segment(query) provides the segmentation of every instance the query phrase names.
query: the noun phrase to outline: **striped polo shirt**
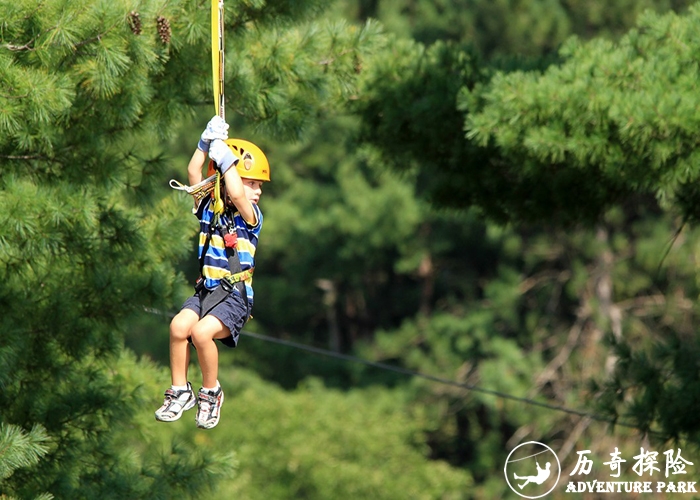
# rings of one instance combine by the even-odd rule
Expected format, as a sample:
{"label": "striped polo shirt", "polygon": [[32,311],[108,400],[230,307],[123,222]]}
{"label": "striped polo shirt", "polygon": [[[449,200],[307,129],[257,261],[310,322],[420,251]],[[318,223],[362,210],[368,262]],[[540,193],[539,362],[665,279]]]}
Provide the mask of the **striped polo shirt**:
{"label": "striped polo shirt", "polygon": [[[234,227],[237,235],[237,248],[242,270],[246,270],[254,267],[255,263],[254,259],[259,236],[263,221],[263,216],[257,204],[252,204],[257,220],[257,225],[252,227],[247,224],[239,212],[229,209],[223,214],[219,216],[219,222],[212,235],[203,263],[202,274],[205,280],[205,287],[209,290],[215,289],[219,284],[221,278],[230,272],[222,234],[226,233],[230,224]],[[202,254],[214,215],[212,207],[213,202],[211,197],[207,197],[200,204],[195,213],[200,222],[200,229],[198,249],[198,256],[201,262]],[[253,300],[252,277],[245,281],[248,301],[252,307]]]}

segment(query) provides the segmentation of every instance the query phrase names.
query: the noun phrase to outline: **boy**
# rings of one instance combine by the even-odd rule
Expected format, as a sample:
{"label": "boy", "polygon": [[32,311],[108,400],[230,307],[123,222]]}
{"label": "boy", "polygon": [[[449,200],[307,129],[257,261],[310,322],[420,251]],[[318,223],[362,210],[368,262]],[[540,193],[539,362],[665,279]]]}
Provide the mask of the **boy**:
{"label": "boy", "polygon": [[[202,169],[208,152],[211,159],[209,166],[210,174],[215,168],[221,175],[222,182],[219,196],[215,196],[218,183],[212,196],[204,197],[194,210],[200,222],[199,253],[201,275],[195,287],[195,294],[187,300],[170,325],[170,358],[172,387],[166,390],[163,405],[154,413],[157,420],[167,422],[178,420],[185,411],[197,404],[196,422],[198,427],[207,429],[215,427],[219,421],[224,394],[218,380],[218,350],[215,339],[230,347],[237,346],[239,333],[249,317],[253,302],[252,276],[255,252],[263,220],[262,214],[257,204],[261,195],[263,182],[270,180],[269,164],[263,152],[250,142],[228,138],[228,124],[216,115],[208,124],[188,165],[188,179],[191,186],[202,181]],[[202,386],[196,398],[186,374],[191,355],[188,342],[194,344],[202,373]],[[223,206],[216,203],[219,197],[223,199]]]}

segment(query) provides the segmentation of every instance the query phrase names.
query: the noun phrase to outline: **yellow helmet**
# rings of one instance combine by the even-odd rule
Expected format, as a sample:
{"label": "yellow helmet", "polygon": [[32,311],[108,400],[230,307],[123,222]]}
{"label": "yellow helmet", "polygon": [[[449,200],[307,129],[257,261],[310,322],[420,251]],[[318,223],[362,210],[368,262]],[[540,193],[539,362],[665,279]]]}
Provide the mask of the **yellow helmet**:
{"label": "yellow helmet", "polygon": [[[270,181],[270,168],[269,163],[264,153],[254,144],[248,141],[240,139],[227,139],[225,141],[236,157],[240,159],[236,167],[240,177],[262,181]],[[214,173],[214,161],[210,160],[208,168],[208,177]]]}

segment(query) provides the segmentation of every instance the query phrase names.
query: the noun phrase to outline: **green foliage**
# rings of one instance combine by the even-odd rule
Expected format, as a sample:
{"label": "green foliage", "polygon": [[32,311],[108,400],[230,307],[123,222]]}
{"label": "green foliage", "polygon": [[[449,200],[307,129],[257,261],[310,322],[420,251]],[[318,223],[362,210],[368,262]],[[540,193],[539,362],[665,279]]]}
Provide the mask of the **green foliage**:
{"label": "green foliage", "polygon": [[[221,379],[227,393],[223,421],[213,432],[198,432],[188,416],[171,425],[155,425],[152,414],[168,381],[166,372],[122,349],[125,332],[143,336],[137,344],[166,349],[167,317],[143,323],[144,308],[172,312],[182,301],[195,227],[187,197],[169,192],[165,179],[182,176],[197,135],[188,126],[211,115],[208,9],[191,0],[156,2],[0,2],[0,280],[0,407],[0,466],[3,494],[19,498],[186,498],[210,494],[252,498],[494,498],[506,495],[500,466],[513,443],[530,436],[571,450],[576,441],[599,451],[619,437],[628,450],[637,444],[635,434],[569,413],[536,407],[527,400],[574,408],[597,408],[601,415],[662,432],[661,439],[696,440],[696,315],[698,234],[686,227],[671,248],[668,240],[676,226],[696,218],[695,34],[696,8],[685,17],[648,15],[621,41],[566,42],[558,63],[510,59],[485,66],[481,55],[552,52],[570,34],[621,33],[643,7],[683,9],[685,2],[482,2],[412,2],[410,15],[397,16],[408,3],[361,2],[361,17],[378,13],[390,31],[413,34],[432,46],[385,36],[375,20],[361,25],[320,17],[325,1],[226,2],[226,93],[232,134],[252,134],[273,160],[273,180],[262,201],[266,221],[256,274],[256,318],[248,327],[314,343],[486,389],[479,391],[348,366],[244,340],[240,349],[222,355]],[[169,41],[156,29],[159,15],[170,21]],[[357,116],[332,116],[350,101]],[[273,142],[271,137],[306,139],[292,146]],[[680,222],[662,212],[669,207],[684,214]],[[287,388],[263,382],[242,364]],[[596,222],[595,233],[571,223]],[[548,222],[571,224],[564,232]],[[494,390],[520,399],[496,397]]]}
{"label": "green foliage", "polygon": [[345,102],[356,94],[355,81],[363,60],[377,48],[379,28],[375,22],[369,22],[360,27],[340,22],[309,22],[292,29],[284,30],[274,29],[262,32],[253,26],[246,30],[243,26],[233,42],[233,56],[227,56],[226,66],[232,77],[226,81],[231,100],[236,103],[236,112],[251,118],[247,122],[256,132],[263,131],[279,136],[299,138],[303,132],[314,124],[320,113],[326,113],[340,102]]}
{"label": "green foliage", "polygon": [[[514,218],[539,218],[554,206],[560,217],[581,220],[597,219],[610,206],[638,194],[655,196],[663,202],[672,205],[676,190],[695,182],[698,177],[696,95],[694,88],[697,75],[691,61],[698,41],[693,29],[700,11],[692,7],[686,17],[669,14],[661,17],[650,14],[642,18],[638,29],[632,31],[617,44],[600,40],[584,44],[572,39],[561,53],[567,62],[558,67],[552,67],[542,75],[518,72],[494,77],[487,90],[478,95],[484,102],[483,109],[467,117],[468,138],[485,147],[495,145],[500,154],[498,175],[507,175],[513,185],[532,187],[530,198],[510,196],[502,203]],[[461,102],[465,111],[474,95],[465,91]]]}
{"label": "green foliage", "polygon": [[[157,371],[151,365],[136,362],[133,356],[127,354],[101,361],[91,357],[72,362],[75,368],[65,367],[62,377],[43,383],[52,391],[42,391],[24,374],[27,387],[21,398],[25,421],[45,420],[46,433],[34,430],[28,435],[36,441],[33,453],[29,454],[32,448],[23,451],[31,460],[2,483],[3,492],[18,498],[33,498],[42,491],[49,491],[57,498],[171,498],[175,496],[191,498],[214,485],[217,477],[227,473],[221,466],[227,459],[215,453],[201,453],[193,445],[175,447],[167,452],[160,453],[147,429],[152,426],[151,413],[147,425],[137,409],[152,405]],[[3,467],[12,466],[15,460],[12,454],[0,458]],[[144,381],[152,381],[147,390],[137,389]],[[7,405],[12,412],[18,409],[17,405]],[[15,415],[3,414],[3,418],[12,419]]]}
{"label": "green foliage", "polygon": [[555,49],[569,32],[571,21],[563,3],[556,0],[542,0],[510,2],[504,1],[459,0],[434,2],[422,1],[411,2],[403,1],[394,2],[380,1],[376,14],[392,32],[407,36],[427,45],[440,41],[450,41],[473,44],[482,54],[491,55],[519,53],[533,55]]}
{"label": "green foliage", "polygon": [[[521,278],[505,274],[489,281],[486,292],[489,296],[480,304],[474,300],[469,311],[451,310],[407,321],[397,330],[377,332],[374,341],[359,349],[364,356],[396,364],[424,374],[437,376],[460,383],[463,387],[445,386],[416,378],[411,384],[414,404],[426,405],[432,427],[428,429],[433,453],[454,463],[466,465],[478,476],[486,475],[492,466],[486,458],[505,450],[504,429],[514,430],[528,423],[546,419],[545,413],[525,403],[511,403],[493,394],[526,395],[531,391],[532,375],[543,370],[543,354],[532,347],[539,333],[527,331],[527,316],[517,313],[526,297],[519,293]],[[468,390],[471,385],[485,390]],[[511,411],[502,411],[504,403]]]}
{"label": "green foliage", "polygon": [[[379,387],[343,392],[327,390],[319,380],[310,379],[294,393],[287,393],[268,383],[262,383],[245,370],[237,370],[234,379],[226,385],[233,388],[227,395],[226,424],[203,437],[210,445],[216,447],[217,434],[224,434],[237,445],[239,476],[237,480],[221,484],[221,491],[230,496],[254,499],[281,499],[302,497],[323,499],[362,498],[391,499],[408,497],[418,499],[447,498],[464,498],[471,484],[469,474],[439,461],[425,461],[426,446],[420,431],[423,423],[420,414],[404,414],[401,394]],[[284,418],[270,418],[275,414]]]}
{"label": "green foliage", "polygon": [[429,199],[444,206],[475,207],[498,222],[513,221],[534,222],[548,220],[561,224],[596,222],[614,204],[657,197],[663,204],[672,206],[677,191],[688,218],[694,213],[687,200],[696,175],[696,130],[693,53],[696,40],[691,29],[699,12],[692,8],[686,16],[646,14],[638,27],[616,43],[599,39],[585,44],[572,38],[559,54],[565,61],[544,71],[493,72],[460,47],[437,43],[427,50],[407,43],[397,45],[401,55],[382,53],[364,77],[363,98],[357,103],[363,122],[363,139],[381,150],[384,160],[397,170],[417,169],[422,189]]}
{"label": "green foliage", "polygon": [[400,172],[417,172],[417,190],[430,200],[448,207],[463,207],[482,204],[490,206],[498,202],[503,183],[494,179],[491,186],[475,182],[474,177],[484,170],[483,164],[488,161],[489,151],[475,147],[464,139],[461,131],[464,118],[456,106],[456,99],[461,87],[471,88],[487,79],[487,73],[483,71],[478,57],[453,45],[438,43],[427,49],[414,43],[398,41],[391,50],[379,53],[364,76],[362,98],[355,104],[362,119],[361,139],[377,148],[384,163]]}
{"label": "green foliage", "polygon": [[[597,378],[596,390],[600,390],[599,409],[618,419],[630,419],[642,429],[652,431],[657,439],[698,443],[698,422],[688,417],[696,411],[698,390],[697,371],[694,367],[698,346],[697,334],[693,326],[696,320],[697,308],[694,303],[698,294],[697,265],[698,232],[696,228],[685,227],[672,243],[667,235],[661,234],[661,228],[645,222],[638,223],[634,229],[635,239],[639,240],[637,254],[619,270],[627,276],[634,275],[635,279],[617,280],[616,285],[622,295],[631,298],[621,302],[627,311],[624,336],[611,336],[607,339],[618,361],[608,379]],[[658,288],[669,291],[663,295]]]}
{"label": "green foliage", "polygon": [[[314,330],[324,337],[331,328],[342,329],[335,348],[349,348],[353,337],[368,335],[376,324],[402,314],[400,300],[376,306],[377,302],[388,295],[402,275],[413,273],[415,266],[403,272],[395,268],[397,259],[408,258],[419,251],[415,236],[422,217],[409,183],[384,174],[374,158],[355,152],[348,131],[354,128],[354,121],[339,119],[325,121],[315,130],[310,144],[290,148],[284,161],[276,160],[281,172],[270,189],[270,197],[261,201],[266,219],[265,231],[271,236],[258,254],[260,268],[269,270],[256,279],[256,288],[267,299],[256,305],[256,315],[263,316],[268,327]],[[293,308],[279,306],[286,303],[296,304]]]}
{"label": "green foliage", "polygon": [[[165,183],[170,166],[169,145],[183,120],[192,120],[200,104],[211,103],[209,10],[190,0],[169,3],[83,0],[74,2],[53,0],[45,2],[0,2],[3,18],[0,25],[0,240],[0,327],[0,382],[3,426],[46,429],[49,452],[37,463],[17,469],[4,482],[2,491],[25,499],[47,492],[61,498],[188,498],[201,493],[202,484],[213,486],[222,457],[200,455],[193,443],[151,457],[147,443],[133,440],[133,414],[155,405],[151,394],[146,402],[131,391],[140,381],[126,380],[124,370],[135,369],[123,351],[123,335],[145,306],[168,310],[179,301],[183,279],[174,267],[190,250],[193,233],[189,200],[172,194]],[[319,110],[336,105],[353,86],[351,67],[376,35],[372,24],[363,29],[299,17],[317,12],[321,2],[277,2],[271,9],[259,2],[247,2],[241,10],[227,10],[227,43],[260,80],[236,89],[235,100],[244,104],[237,110],[250,122],[258,121],[283,134],[295,135]],[[294,40],[294,53],[269,50],[271,40],[284,49]],[[227,66],[227,77],[247,67]],[[12,461],[1,460],[6,471],[16,468]],[[259,101],[261,88],[274,99]],[[144,379],[153,378],[153,371],[139,371]],[[323,56],[333,59],[322,66]]]}
{"label": "green foliage", "polygon": [[404,38],[410,38],[427,45],[440,41],[449,41],[470,44],[489,59],[517,55],[540,56],[555,52],[572,35],[587,39],[594,37],[613,39],[619,38],[631,28],[644,11],[665,12],[671,10],[681,12],[694,3],[689,0],[627,0],[612,2],[604,0],[420,0],[358,0],[346,7],[348,14],[364,19],[368,17],[377,18],[386,26],[387,30]]}
{"label": "green foliage", "polygon": [[12,425],[2,424],[0,427],[0,479],[5,479],[10,476],[17,468],[26,467],[36,464],[48,451],[46,444],[48,436],[43,428],[36,426],[28,432],[24,432],[20,427]]}
{"label": "green foliage", "polygon": [[[428,315],[397,314],[398,324],[378,325],[378,335],[367,335],[361,354],[428,373],[576,409],[593,408],[605,411],[595,417],[611,417],[646,429],[662,422],[662,438],[696,439],[693,424],[677,415],[692,414],[696,398],[678,399],[685,390],[694,391],[696,382],[687,360],[693,359],[696,283],[695,235],[681,238],[683,250],[664,258],[677,223],[661,211],[681,207],[687,221],[694,215],[695,145],[693,34],[696,12],[686,16],[645,14],[638,28],[618,42],[599,40],[587,43],[572,38],[560,53],[561,63],[551,66],[525,61],[517,72],[513,61],[488,67],[472,52],[458,45],[439,42],[428,48],[410,41],[397,41],[365,62],[357,106],[362,140],[373,148],[361,152],[387,166],[437,206],[472,208],[504,228],[485,223],[484,234],[502,236],[491,244],[459,239],[453,225],[432,232],[434,246],[421,240],[415,253],[401,257],[400,271],[417,270],[415,255],[428,255],[438,270]],[[425,428],[433,454],[472,470],[478,482],[474,497],[492,498],[503,494],[500,466],[504,449],[532,435],[569,450],[578,443],[602,451],[617,438],[629,449],[639,443],[633,430],[596,423],[565,412],[546,411],[480,394],[417,383],[406,392],[415,409],[430,401]],[[569,3],[570,9],[581,14],[583,39],[600,28],[618,35],[639,12],[622,3],[623,16],[607,3]],[[288,328],[272,325],[282,335],[304,335],[317,325],[307,319],[320,301],[302,292],[293,313],[280,313],[281,307],[265,306],[281,315],[299,313],[299,322]],[[346,380],[381,380],[405,389],[395,377],[353,372]],[[294,364],[290,353],[278,366],[294,386],[305,370],[286,370]],[[293,220],[312,211],[295,212],[289,203],[274,210]],[[320,267],[336,260],[334,251],[307,260]],[[332,191],[340,180],[326,175],[315,182]],[[365,294],[368,287],[346,278],[350,293]],[[439,227],[431,213],[416,228]],[[665,337],[688,340],[691,354],[684,357],[681,344]],[[296,243],[290,230],[279,242],[279,248]],[[361,13],[374,12],[378,2],[362,2]],[[454,221],[468,226],[472,213],[455,215]],[[537,27],[550,23],[561,12],[553,11]],[[323,209],[339,197],[318,198]],[[414,294],[407,303],[417,312],[420,303]],[[312,338],[322,343],[332,337],[317,332]],[[425,13],[437,6],[412,2]],[[262,287],[282,289],[287,279]],[[472,245],[479,264],[470,265]],[[392,286],[392,293],[405,293],[406,287]],[[517,28],[513,19],[504,15],[503,22]],[[667,7],[636,2],[635,7]],[[377,305],[390,302],[380,294]]]}

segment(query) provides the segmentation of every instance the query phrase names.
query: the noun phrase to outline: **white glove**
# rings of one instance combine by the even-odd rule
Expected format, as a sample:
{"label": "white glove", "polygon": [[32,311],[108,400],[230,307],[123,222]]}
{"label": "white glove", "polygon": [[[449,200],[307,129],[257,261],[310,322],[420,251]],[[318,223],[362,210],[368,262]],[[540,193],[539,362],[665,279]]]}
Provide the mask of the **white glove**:
{"label": "white glove", "polygon": [[219,139],[224,140],[228,139],[228,133],[229,125],[224,120],[224,119],[217,115],[211,119],[202,133],[197,147],[204,152],[208,152],[212,140]]}
{"label": "white glove", "polygon": [[222,140],[218,139],[211,140],[209,151],[209,156],[216,164],[217,170],[219,170],[222,176],[223,176],[230,167],[237,164],[239,160],[234,154],[230,147]]}

